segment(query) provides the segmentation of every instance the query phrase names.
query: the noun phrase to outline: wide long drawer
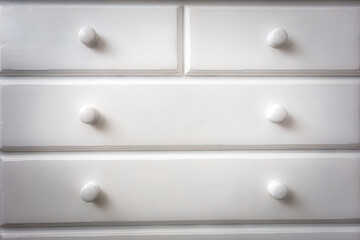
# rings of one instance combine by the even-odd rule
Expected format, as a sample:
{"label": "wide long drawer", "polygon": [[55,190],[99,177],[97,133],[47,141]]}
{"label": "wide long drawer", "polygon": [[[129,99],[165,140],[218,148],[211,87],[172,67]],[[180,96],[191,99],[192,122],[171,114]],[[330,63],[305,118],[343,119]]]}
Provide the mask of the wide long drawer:
{"label": "wide long drawer", "polygon": [[3,82],[1,99],[2,109],[1,141],[3,150],[80,149],[214,149],[274,148],[278,149],[291,148],[345,148],[359,146],[360,122],[360,86],[358,81],[341,79],[335,81],[322,79],[318,80],[303,80],[287,79],[276,81],[270,79],[249,81],[204,79],[200,81],[192,79],[178,80],[174,79],[144,80],[130,78],[113,83],[96,84],[104,80],[99,78],[97,83],[71,82],[50,83],[42,82],[35,83],[17,82],[13,80]]}
{"label": "wide long drawer", "polygon": [[171,6],[104,5],[99,7],[79,6],[70,6],[32,6],[28,5],[12,6],[5,6],[1,8],[1,70],[7,73],[23,71],[33,73],[65,71],[69,73],[89,73],[115,74],[119,73],[134,74],[179,74],[181,63],[178,59],[180,46],[181,17],[178,6]]}
{"label": "wide long drawer", "polygon": [[185,11],[186,21],[186,67],[189,74],[267,74],[275,73],[290,74],[315,74],[350,73],[354,72],[359,73],[360,59],[360,45],[359,41],[360,33],[360,5],[346,6],[341,7],[337,4],[333,4],[314,6],[310,4],[304,4],[297,6],[291,6],[285,3],[274,6],[268,6],[256,7],[232,5],[228,6],[188,6]]}
{"label": "wide long drawer", "polygon": [[[316,153],[232,152],[224,153],[205,152],[171,153],[145,153],[119,154],[107,153],[79,154],[59,154],[2,155],[1,219],[3,224],[30,223],[112,222],[133,224],[148,222],[210,222],[224,221],[235,222],[242,221],[303,220],[354,220],[360,218],[360,152]],[[279,184],[269,189],[275,180]],[[98,189],[88,185],[97,184]]]}

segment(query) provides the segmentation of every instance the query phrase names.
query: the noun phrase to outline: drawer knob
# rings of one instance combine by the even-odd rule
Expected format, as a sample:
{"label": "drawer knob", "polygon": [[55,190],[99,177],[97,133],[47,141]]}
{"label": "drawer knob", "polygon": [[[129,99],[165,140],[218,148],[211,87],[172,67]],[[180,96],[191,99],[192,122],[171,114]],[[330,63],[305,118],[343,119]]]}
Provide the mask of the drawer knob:
{"label": "drawer knob", "polygon": [[79,113],[79,117],[82,122],[86,124],[94,124],[98,120],[99,116],[98,110],[91,106],[84,106],[84,107],[80,109]]}
{"label": "drawer knob", "polygon": [[79,39],[82,43],[88,47],[93,47],[96,45],[98,38],[96,31],[91,27],[87,26],[86,26],[84,27],[83,27],[79,30],[78,35]]}
{"label": "drawer knob", "polygon": [[277,200],[280,200],[285,199],[288,193],[288,189],[287,188],[283,183],[277,181],[273,181],[269,183],[268,188],[267,190],[271,197]]}
{"label": "drawer knob", "polygon": [[274,123],[279,123],[285,120],[287,116],[287,112],[286,108],[280,105],[276,105],[272,106],[267,109],[266,116],[268,120]]}
{"label": "drawer knob", "polygon": [[82,200],[86,201],[87,202],[93,202],[100,196],[101,192],[101,190],[99,186],[95,183],[94,183],[91,182],[86,184],[81,188],[80,193]]}
{"label": "drawer knob", "polygon": [[283,46],[287,40],[288,39],[288,35],[286,31],[284,29],[280,28],[275,28],[269,33],[267,37],[267,41],[268,45],[274,48],[279,48]]}

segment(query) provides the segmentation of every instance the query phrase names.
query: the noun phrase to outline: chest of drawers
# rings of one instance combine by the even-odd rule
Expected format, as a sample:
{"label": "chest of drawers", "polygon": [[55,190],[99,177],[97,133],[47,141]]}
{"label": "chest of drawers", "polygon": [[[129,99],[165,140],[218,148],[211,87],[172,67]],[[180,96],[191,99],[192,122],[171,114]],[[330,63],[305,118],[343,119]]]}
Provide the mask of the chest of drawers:
{"label": "chest of drawers", "polygon": [[0,143],[1,147],[0,198],[1,239],[32,240],[204,240],[243,239],[266,240],[284,239],[323,240],[360,240],[360,4],[355,1],[163,1],[58,1],[0,1],[1,81],[1,112]]}

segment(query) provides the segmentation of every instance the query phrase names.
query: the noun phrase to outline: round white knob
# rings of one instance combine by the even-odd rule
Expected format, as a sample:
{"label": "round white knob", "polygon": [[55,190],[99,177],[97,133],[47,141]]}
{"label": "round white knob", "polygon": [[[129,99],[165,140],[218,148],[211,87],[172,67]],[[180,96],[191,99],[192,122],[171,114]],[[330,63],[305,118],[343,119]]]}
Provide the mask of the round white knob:
{"label": "round white knob", "polygon": [[272,197],[277,200],[281,200],[285,198],[286,198],[287,194],[288,194],[288,190],[286,186],[282,183],[277,181],[272,181],[268,186],[268,192],[270,195]]}
{"label": "round white knob", "polygon": [[279,123],[285,120],[287,116],[287,112],[286,108],[280,105],[275,105],[268,108],[266,114],[267,119],[274,123]]}
{"label": "round white knob", "polygon": [[280,28],[274,28],[267,36],[267,41],[268,45],[274,48],[279,48],[284,45],[288,38],[288,34],[287,33],[284,29]]}
{"label": "round white knob", "polygon": [[82,187],[80,191],[80,195],[82,199],[83,200],[87,202],[92,202],[96,200],[100,195],[101,194],[101,190],[99,186],[95,183],[87,183]]}
{"label": "round white knob", "polygon": [[80,109],[79,113],[79,117],[82,122],[86,124],[93,124],[98,120],[99,116],[97,109],[91,106],[84,106],[84,107]]}
{"label": "round white knob", "polygon": [[87,26],[86,26],[80,29],[78,33],[79,40],[85,45],[89,47],[92,47],[96,45],[98,38],[96,31],[91,27]]}

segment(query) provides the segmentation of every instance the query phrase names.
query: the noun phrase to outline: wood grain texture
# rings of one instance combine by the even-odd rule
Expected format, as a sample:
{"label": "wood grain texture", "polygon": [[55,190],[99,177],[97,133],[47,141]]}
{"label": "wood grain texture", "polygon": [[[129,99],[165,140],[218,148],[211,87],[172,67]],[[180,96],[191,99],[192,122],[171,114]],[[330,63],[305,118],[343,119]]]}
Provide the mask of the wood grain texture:
{"label": "wood grain texture", "polygon": [[[55,148],[64,150],[68,149],[136,149],[246,149],[250,148],[295,149],[310,148],[314,149],[329,148],[345,148],[359,146],[360,137],[359,110],[360,86],[358,81],[314,79],[310,81],[298,81],[291,79],[275,82],[269,80],[238,81],[227,81],[223,79],[178,79],[170,78],[137,80],[130,78],[108,84],[82,82],[75,84],[69,79],[54,84],[44,81],[38,84],[31,84],[30,80],[17,84],[14,78],[2,84],[2,114],[1,137],[3,150],[45,150]],[[275,124],[266,119],[266,109],[275,104],[281,104],[287,109],[288,117],[283,123]],[[78,114],[81,108],[87,105],[93,106],[100,112],[100,120],[94,125],[83,124],[80,120]]]}
{"label": "wood grain texture", "polygon": [[[199,223],[227,221],[233,223],[241,221],[260,221],[264,222],[300,220],[309,222],[329,220],[342,221],[360,219],[360,152],[345,152],[335,153],[321,152],[299,153],[266,152],[194,153],[165,153],[89,154],[8,154],[2,155],[2,183],[1,194],[2,212],[1,216],[2,224],[52,224],[92,223],[143,224],[181,222]],[[80,196],[80,188],[88,182],[96,182],[103,192],[95,203],[84,202]],[[274,180],[281,181],[289,188],[289,194],[286,199],[281,201],[271,198],[267,191],[267,185]]]}

